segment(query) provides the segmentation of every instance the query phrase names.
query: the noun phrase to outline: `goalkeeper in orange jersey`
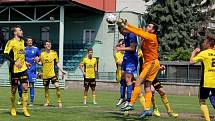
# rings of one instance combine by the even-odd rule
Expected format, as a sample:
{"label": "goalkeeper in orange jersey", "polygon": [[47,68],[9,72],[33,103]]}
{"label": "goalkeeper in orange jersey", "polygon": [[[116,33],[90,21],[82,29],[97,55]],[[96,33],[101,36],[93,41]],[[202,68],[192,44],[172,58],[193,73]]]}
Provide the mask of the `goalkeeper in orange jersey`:
{"label": "goalkeeper in orange jersey", "polygon": [[128,106],[121,110],[132,110],[134,109],[133,106],[137,99],[137,98],[141,93],[141,87],[142,83],[144,83],[145,97],[145,108],[143,112],[140,117],[143,118],[152,115],[152,111],[150,110],[152,94],[151,86],[153,81],[155,78],[160,68],[160,63],[158,59],[158,45],[157,38],[156,34],[155,34],[158,28],[158,26],[154,23],[149,23],[147,27],[145,32],[143,29],[137,28],[126,22],[128,21],[121,19],[120,19],[117,21],[117,25],[122,27],[127,30],[142,38],[142,42],[141,47],[143,55],[144,60],[143,69],[139,76],[139,77],[135,83],[135,86],[133,91],[132,94],[131,100]]}
{"label": "goalkeeper in orange jersey", "polygon": [[[153,111],[153,115],[158,116],[159,118],[160,114],[160,113],[158,109],[154,95],[155,93],[155,89],[158,92],[165,107],[167,112],[170,117],[176,117],[179,115],[176,113],[174,113],[170,106],[167,96],[163,87],[161,83],[158,79],[157,77],[153,80],[152,84],[152,88],[154,88],[154,90],[152,92],[152,101]],[[140,65],[143,65],[144,60],[142,56],[142,51],[139,51],[138,56],[139,54],[138,58],[139,56],[139,65],[140,63],[139,73],[143,72],[142,71],[142,66]],[[164,65],[163,64],[160,68],[160,71],[164,71],[166,69]]]}

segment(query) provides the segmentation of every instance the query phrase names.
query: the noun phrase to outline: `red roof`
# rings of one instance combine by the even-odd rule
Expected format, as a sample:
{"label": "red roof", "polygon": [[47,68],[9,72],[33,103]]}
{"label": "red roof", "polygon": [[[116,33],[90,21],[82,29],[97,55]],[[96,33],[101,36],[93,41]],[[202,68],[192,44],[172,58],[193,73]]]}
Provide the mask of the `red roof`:
{"label": "red roof", "polygon": [[0,4],[8,4],[21,3],[25,2],[23,3],[36,3],[38,4],[40,2],[54,2],[52,3],[59,2],[65,2],[69,3],[68,2],[80,4],[86,6],[97,9],[102,11],[111,12],[115,12],[116,8],[116,0],[0,0]]}

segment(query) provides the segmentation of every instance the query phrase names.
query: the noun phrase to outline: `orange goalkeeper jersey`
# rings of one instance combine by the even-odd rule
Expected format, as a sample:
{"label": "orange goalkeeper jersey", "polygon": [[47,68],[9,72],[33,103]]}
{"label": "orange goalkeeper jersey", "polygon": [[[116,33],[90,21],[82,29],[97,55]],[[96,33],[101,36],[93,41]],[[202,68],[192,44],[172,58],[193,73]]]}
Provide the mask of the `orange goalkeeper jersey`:
{"label": "orange goalkeeper jersey", "polygon": [[142,42],[141,47],[143,55],[144,61],[147,62],[158,59],[158,47],[157,36],[154,34],[149,33],[145,31],[142,29],[136,27],[129,24],[128,23],[127,30],[142,38]]}

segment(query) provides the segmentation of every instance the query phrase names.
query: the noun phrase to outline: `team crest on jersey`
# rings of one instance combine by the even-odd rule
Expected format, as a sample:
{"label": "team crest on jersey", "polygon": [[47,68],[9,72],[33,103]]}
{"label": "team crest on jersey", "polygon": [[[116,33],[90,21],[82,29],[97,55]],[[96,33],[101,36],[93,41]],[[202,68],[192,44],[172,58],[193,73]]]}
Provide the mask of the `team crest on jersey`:
{"label": "team crest on jersey", "polygon": [[34,54],[34,51],[31,52]]}
{"label": "team crest on jersey", "polygon": [[45,63],[52,63],[47,59],[45,59]]}
{"label": "team crest on jersey", "polygon": [[18,52],[18,54],[25,54],[23,49],[20,49]]}

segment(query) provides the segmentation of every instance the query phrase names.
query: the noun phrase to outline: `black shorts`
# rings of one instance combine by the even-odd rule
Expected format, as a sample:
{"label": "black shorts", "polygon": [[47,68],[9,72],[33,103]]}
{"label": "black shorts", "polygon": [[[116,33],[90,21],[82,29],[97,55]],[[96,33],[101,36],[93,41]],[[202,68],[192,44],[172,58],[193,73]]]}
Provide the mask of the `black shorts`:
{"label": "black shorts", "polygon": [[206,88],[202,86],[200,86],[199,93],[199,99],[207,99],[209,97],[210,91],[212,94],[212,96],[215,96],[215,88]]}
{"label": "black shorts", "polygon": [[162,84],[161,83],[158,79],[157,76],[152,82],[152,84],[156,91],[157,91],[161,88],[163,88]]}
{"label": "black shorts", "polygon": [[90,79],[88,78],[84,78],[84,87],[87,88],[92,87],[90,88],[95,88],[96,87],[96,83],[95,78]]}
{"label": "black shorts", "polygon": [[28,80],[27,71],[23,71],[23,72],[16,73],[12,73],[10,74],[11,78],[11,85],[13,86],[18,85],[18,82],[22,83],[20,84],[24,83],[28,83],[27,78]]}
{"label": "black shorts", "polygon": [[53,84],[57,82],[59,82],[58,77],[56,76],[46,79],[43,79],[43,85],[45,86],[49,86],[51,80],[52,85]]}

